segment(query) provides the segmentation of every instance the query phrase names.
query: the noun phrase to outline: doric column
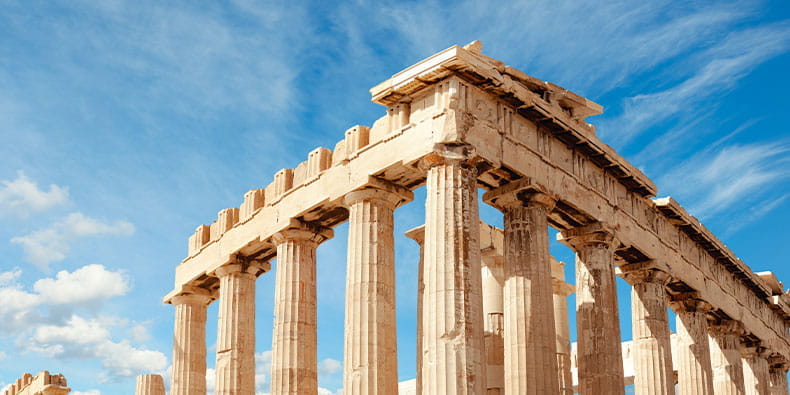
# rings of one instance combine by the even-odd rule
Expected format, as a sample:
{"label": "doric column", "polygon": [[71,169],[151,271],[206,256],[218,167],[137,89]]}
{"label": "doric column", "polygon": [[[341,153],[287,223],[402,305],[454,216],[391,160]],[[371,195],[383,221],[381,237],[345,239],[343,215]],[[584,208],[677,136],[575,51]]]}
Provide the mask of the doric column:
{"label": "doric column", "polygon": [[135,395],[165,395],[165,390],[162,376],[155,374],[144,374],[142,375],[138,375],[136,379],[136,386]]}
{"label": "doric column", "polygon": [[504,324],[503,288],[504,284],[503,273],[503,257],[494,251],[486,251],[482,257],[482,278],[484,325],[484,337],[486,357],[486,370],[487,374],[486,383],[488,395],[495,395],[504,394],[504,356],[505,352],[503,340]]}
{"label": "doric column", "polygon": [[575,292],[575,286],[565,282],[564,266],[564,262],[558,262],[552,259],[552,284],[556,339],[556,354],[560,394],[565,395],[570,395],[574,394],[573,387],[571,365],[571,348],[567,297]]}
{"label": "doric column", "polygon": [[178,295],[166,301],[174,306],[176,311],[174,326],[173,353],[172,373],[170,391],[171,395],[185,395],[206,393],[206,311],[213,298],[208,290],[190,286]]}
{"label": "doric column", "polygon": [[788,367],[790,367],[787,362],[787,361],[780,357],[771,357],[769,360],[769,372],[770,376],[769,395],[788,395],[788,383],[787,379]]}
{"label": "doric column", "polygon": [[421,381],[422,393],[434,395],[481,394],[485,392],[485,365],[483,341],[483,323],[479,234],[479,221],[477,197],[476,168],[467,163],[470,147],[464,146],[443,146],[423,160],[422,167],[427,169],[427,189],[424,258],[423,276],[425,284],[422,309],[423,321]]}
{"label": "doric column", "polygon": [[272,352],[271,393],[275,395],[316,395],[318,390],[317,381],[316,274],[316,249],[320,243],[332,237],[333,233],[331,229],[321,228],[294,220],[292,226],[274,235],[273,240],[277,247],[274,324]]}
{"label": "doric column", "polygon": [[416,394],[422,394],[421,375],[422,367],[422,312],[424,287],[423,272],[424,228],[423,224],[406,232],[405,235],[415,241],[419,246],[419,254],[417,290],[417,315],[416,319],[417,323],[416,334],[416,384]]}
{"label": "doric column", "polygon": [[711,361],[713,376],[714,393],[717,395],[740,395],[745,393],[743,370],[741,355],[741,347],[740,336],[743,332],[742,326],[739,322],[732,320],[727,320],[713,325],[709,325],[709,342],[711,353]]}
{"label": "doric column", "polygon": [[680,362],[677,367],[678,375],[678,390],[681,395],[713,395],[713,377],[709,342],[708,337],[708,325],[707,314],[712,308],[708,303],[697,298],[695,293],[678,294],[670,304],[677,316],[676,327],[678,338],[676,360]]}
{"label": "doric column", "polygon": [[239,257],[234,263],[221,266],[214,271],[219,280],[219,303],[217,337],[215,395],[246,395],[255,393],[255,288],[255,281],[258,275],[269,270],[269,263],[250,261]]}
{"label": "doric column", "polygon": [[672,366],[671,343],[667,311],[667,295],[665,287],[670,278],[667,272],[658,267],[655,262],[642,262],[624,265],[620,267],[625,279],[632,285],[632,331],[633,335],[632,348],[635,372],[635,393],[642,395],[659,395],[674,394],[674,375]]}
{"label": "doric column", "polygon": [[562,232],[559,236],[559,240],[569,245],[576,251],[576,294],[578,351],[577,356],[579,391],[580,395],[624,394],[624,379],[617,298],[613,264],[613,253],[617,245],[613,233],[604,223],[595,223],[583,227],[570,229]]}
{"label": "doric column", "polygon": [[413,199],[412,193],[400,187],[385,184],[372,188],[355,191],[345,195],[345,204],[349,210],[349,220],[344,351],[344,392],[350,394],[394,394],[398,392],[395,296],[394,208]]}
{"label": "doric column", "polygon": [[535,190],[527,177],[484,194],[484,200],[504,213],[504,299],[506,300],[504,318],[504,352],[505,394],[557,394],[559,390],[556,360],[556,335],[554,317],[550,258],[548,248],[548,214],[555,204],[555,200]]}
{"label": "doric column", "polygon": [[765,348],[758,345],[751,345],[742,347],[742,359],[744,378],[745,393],[748,395],[765,395],[769,394],[769,384],[770,378],[768,356]]}

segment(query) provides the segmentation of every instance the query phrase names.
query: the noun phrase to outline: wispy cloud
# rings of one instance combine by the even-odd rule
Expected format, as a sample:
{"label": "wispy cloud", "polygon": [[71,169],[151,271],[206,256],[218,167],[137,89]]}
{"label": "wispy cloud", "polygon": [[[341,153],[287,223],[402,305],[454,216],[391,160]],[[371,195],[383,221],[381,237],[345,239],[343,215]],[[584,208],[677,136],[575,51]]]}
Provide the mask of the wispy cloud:
{"label": "wispy cloud", "polygon": [[49,185],[48,189],[40,189],[37,183],[29,178],[21,171],[19,171],[15,180],[4,180],[0,181],[0,213],[12,213],[21,217],[25,217],[32,213],[44,211],[53,207],[64,204],[68,202],[68,188],[52,184]]}
{"label": "wispy cloud", "polygon": [[688,204],[691,213],[701,218],[709,217],[736,206],[745,207],[775,189],[782,189],[783,183],[790,175],[790,144],[786,140],[768,143],[758,143],[741,145],[737,144],[729,145],[717,150],[709,149],[700,152],[671,170],[660,179],[662,189],[677,197],[682,202]]}
{"label": "wispy cloud", "polygon": [[89,236],[104,235],[129,236],[134,233],[135,228],[131,223],[124,221],[117,221],[113,223],[105,223],[86,216],[78,212],[69,214],[69,215],[47,228],[33,232],[27,235],[12,238],[10,242],[22,245],[27,260],[34,265],[44,270],[48,269],[49,264],[65,259],[66,255],[70,250],[70,244],[76,239]]}
{"label": "wispy cloud", "polygon": [[623,114],[601,122],[599,130],[603,138],[617,146],[624,146],[649,128],[664,120],[675,117],[684,112],[697,115],[698,108],[693,105],[712,96],[732,88],[737,82],[757,66],[769,59],[785,52],[790,48],[790,22],[780,22],[732,33],[722,42],[696,55],[693,63],[684,65],[690,68],[696,67],[698,71],[688,78],[677,84],[659,92],[638,95],[625,100]]}

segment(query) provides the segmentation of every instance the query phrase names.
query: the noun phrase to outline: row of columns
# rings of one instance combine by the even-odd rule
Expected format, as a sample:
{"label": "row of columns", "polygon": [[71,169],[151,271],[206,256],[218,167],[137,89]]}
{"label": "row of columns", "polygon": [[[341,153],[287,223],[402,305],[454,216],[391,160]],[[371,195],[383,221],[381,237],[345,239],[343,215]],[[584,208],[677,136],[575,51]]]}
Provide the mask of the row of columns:
{"label": "row of columns", "polygon": [[[417,384],[420,394],[483,394],[492,389],[509,394],[571,394],[566,295],[572,292],[553,281],[548,246],[547,218],[556,200],[532,188],[525,178],[484,194],[484,200],[504,213],[504,256],[501,262],[487,263],[488,275],[481,265],[478,218],[477,171],[468,158],[468,147],[445,147],[424,159],[421,165],[427,174],[426,217],[423,238],[419,278]],[[346,394],[397,393],[397,360],[395,318],[395,275],[392,216],[396,207],[413,199],[409,190],[381,182],[346,196],[343,202],[349,210],[349,226],[343,382]],[[277,250],[274,330],[272,352],[271,394],[317,394],[316,277],[316,246],[333,236],[331,230],[296,221],[273,237]],[[600,223],[563,231],[561,240],[576,251],[576,298],[579,394],[624,394],[623,373],[613,252],[618,245],[613,231]],[[254,394],[254,310],[255,278],[269,268],[265,263],[239,261],[216,269],[220,298],[215,394]],[[705,315],[690,299],[673,303],[678,311],[679,330],[684,345],[680,357],[679,381],[682,394],[745,393],[738,333],[721,326],[708,328]],[[633,313],[637,394],[669,394],[675,392],[667,317],[666,272],[651,267],[627,269],[626,277],[633,285]],[[201,289],[189,289],[171,300],[176,309],[172,394],[205,394],[205,310],[214,297]],[[772,366],[750,355],[751,380],[760,388],[788,386]],[[486,338],[485,332],[501,334],[502,360],[487,358],[486,346],[496,347],[495,338]],[[486,317],[484,313],[483,282],[495,281],[501,276],[501,295],[486,295]]]}

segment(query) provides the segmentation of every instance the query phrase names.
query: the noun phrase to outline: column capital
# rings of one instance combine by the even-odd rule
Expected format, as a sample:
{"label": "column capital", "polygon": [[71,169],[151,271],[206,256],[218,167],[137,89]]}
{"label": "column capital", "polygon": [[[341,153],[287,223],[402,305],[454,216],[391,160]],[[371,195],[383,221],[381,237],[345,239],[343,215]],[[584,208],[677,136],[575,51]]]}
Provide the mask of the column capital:
{"label": "column capital", "polygon": [[590,224],[561,231],[557,236],[557,240],[571,247],[576,250],[589,246],[603,246],[609,248],[616,247],[619,243],[615,236],[616,228],[606,223],[598,221]]}
{"label": "column capital", "polygon": [[349,192],[344,197],[343,202],[347,207],[361,201],[369,201],[374,200],[384,202],[392,209],[409,202],[413,200],[413,193],[405,188],[371,176],[368,184],[359,189]]}
{"label": "column capital", "polygon": [[784,371],[786,373],[790,368],[790,362],[784,357],[779,354],[773,354],[768,357],[768,362],[771,369]]}
{"label": "column capital", "polygon": [[576,288],[575,286],[564,281],[556,278],[552,278],[552,283],[553,295],[568,296],[576,292]]}
{"label": "column capital", "polygon": [[742,358],[746,359],[751,358],[761,358],[768,359],[769,355],[768,349],[759,345],[760,344],[746,345],[744,344],[741,348],[741,354]]}
{"label": "column capital", "polygon": [[209,274],[213,275],[219,278],[235,273],[249,274],[256,277],[264,273],[269,271],[271,267],[269,262],[249,258],[237,254],[233,256],[232,262],[219,267]]}
{"label": "column capital", "polygon": [[728,319],[713,323],[709,323],[708,328],[709,332],[714,335],[721,334],[725,334],[739,336],[743,335],[745,333],[745,329],[739,321]]}
{"label": "column capital", "polygon": [[425,230],[425,225],[420,225],[405,232],[404,235],[409,238],[415,241],[418,245],[422,246],[424,242]]}
{"label": "column capital", "polygon": [[422,158],[418,163],[418,167],[423,170],[427,170],[433,167],[441,165],[471,165],[472,159],[476,157],[476,150],[473,145],[463,144],[440,144],[434,144],[433,151]]}
{"label": "column capital", "polygon": [[645,283],[659,283],[665,286],[672,278],[668,271],[668,267],[662,263],[651,260],[647,261],[627,264],[619,266],[617,270],[623,277],[627,281],[632,284]]}
{"label": "column capital", "polygon": [[208,305],[218,297],[210,290],[202,287],[187,285],[182,285],[178,291],[164,301],[164,303],[175,305],[186,304],[191,304]]}
{"label": "column capital", "polygon": [[677,312],[697,312],[706,313],[712,311],[713,307],[711,304],[700,298],[698,292],[686,292],[672,295],[669,302],[670,307]]}
{"label": "column capital", "polygon": [[528,177],[526,177],[509,183],[487,192],[483,196],[483,201],[501,211],[514,207],[544,207],[549,211],[553,209],[556,204],[557,199],[546,193],[545,188]]}
{"label": "column capital", "polygon": [[332,228],[327,228],[295,219],[291,219],[289,225],[272,236],[273,242],[277,245],[287,241],[309,241],[314,243],[317,245],[333,237],[334,234]]}

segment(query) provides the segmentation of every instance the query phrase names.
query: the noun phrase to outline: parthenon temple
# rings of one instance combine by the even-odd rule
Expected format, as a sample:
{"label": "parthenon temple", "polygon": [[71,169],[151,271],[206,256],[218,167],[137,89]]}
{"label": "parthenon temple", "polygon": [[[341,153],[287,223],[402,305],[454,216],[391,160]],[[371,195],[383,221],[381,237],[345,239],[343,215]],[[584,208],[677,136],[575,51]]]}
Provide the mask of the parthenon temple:
{"label": "parthenon temple", "polygon": [[[371,89],[372,101],[386,107],[386,114],[369,127],[353,126],[333,149],[316,148],[299,165],[276,172],[270,185],[246,192],[241,206],[221,210],[213,224],[199,226],[188,241],[188,255],[175,269],[175,287],[163,300],[176,308],[170,394],[179,395],[206,394],[207,347],[206,334],[207,306],[218,302],[215,394],[255,394],[255,345],[269,342],[255,337],[256,278],[275,275],[270,394],[318,394],[316,248],[333,236],[333,227],[348,221],[343,373],[343,394],[398,394],[394,232],[394,210],[414,200],[413,190],[425,186],[425,225],[407,232],[417,243],[400,247],[420,250],[417,298],[416,378],[412,393],[436,395],[471,394],[625,394],[625,386],[633,383],[636,394],[788,394],[787,373],[790,363],[790,298],[772,272],[755,273],[672,197],[658,197],[655,183],[599,139],[586,118],[603,112],[601,106],[554,84],[538,80],[483,54],[478,41],[464,47],[453,46],[401,71]],[[631,285],[632,341],[621,342],[616,275]],[[549,226],[557,231],[557,239],[575,253],[575,286],[565,282],[563,266],[549,255]],[[480,222],[479,199],[503,214],[502,230]],[[577,343],[571,346],[569,323],[575,313]],[[676,314],[676,334],[670,333],[669,309]],[[568,307],[567,296],[574,293],[577,305]]]}

